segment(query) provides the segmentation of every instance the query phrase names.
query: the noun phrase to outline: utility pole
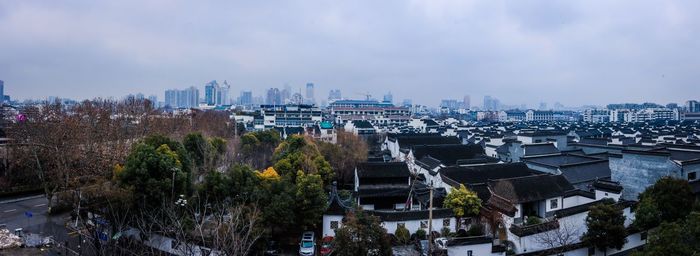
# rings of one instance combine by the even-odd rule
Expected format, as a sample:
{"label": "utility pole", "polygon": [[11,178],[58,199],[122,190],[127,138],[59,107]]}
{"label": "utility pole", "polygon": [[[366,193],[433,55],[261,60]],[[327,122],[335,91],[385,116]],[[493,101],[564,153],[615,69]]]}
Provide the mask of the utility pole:
{"label": "utility pole", "polygon": [[429,213],[428,234],[428,254],[432,256],[432,229],[433,209],[433,185],[432,180],[429,189],[430,200],[429,203]]}

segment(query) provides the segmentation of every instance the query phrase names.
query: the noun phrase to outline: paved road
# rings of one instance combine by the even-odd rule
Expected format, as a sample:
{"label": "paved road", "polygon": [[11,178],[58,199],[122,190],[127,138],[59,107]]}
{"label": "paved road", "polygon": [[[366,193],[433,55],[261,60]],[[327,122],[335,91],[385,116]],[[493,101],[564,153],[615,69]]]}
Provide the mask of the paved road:
{"label": "paved road", "polygon": [[[37,234],[42,237],[49,236],[53,236],[54,240],[59,243],[66,241],[71,241],[71,244],[77,243],[76,238],[68,234],[65,224],[69,217],[68,213],[50,216],[46,213],[48,209],[46,197],[33,198],[29,197],[28,199],[14,202],[0,203],[0,225],[4,224],[11,232],[18,228],[22,228],[25,233]],[[24,214],[28,212],[33,216],[29,218]]]}

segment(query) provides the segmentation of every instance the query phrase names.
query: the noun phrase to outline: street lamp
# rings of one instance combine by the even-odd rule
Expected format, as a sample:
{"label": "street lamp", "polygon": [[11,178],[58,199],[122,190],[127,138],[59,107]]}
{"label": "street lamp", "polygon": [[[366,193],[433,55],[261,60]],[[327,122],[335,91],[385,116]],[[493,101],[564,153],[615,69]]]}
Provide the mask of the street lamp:
{"label": "street lamp", "polygon": [[175,180],[175,175],[179,168],[175,167],[171,169],[172,173],[172,179],[171,196],[171,200],[174,200],[174,196]]}

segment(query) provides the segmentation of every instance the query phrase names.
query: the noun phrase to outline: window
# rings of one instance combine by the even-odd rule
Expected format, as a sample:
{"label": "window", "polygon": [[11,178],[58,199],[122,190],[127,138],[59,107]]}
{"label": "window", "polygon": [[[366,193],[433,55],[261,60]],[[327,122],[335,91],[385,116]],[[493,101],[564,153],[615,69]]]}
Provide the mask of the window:
{"label": "window", "polygon": [[472,250],[468,250],[467,252],[467,256],[473,256],[473,251]]}
{"label": "window", "polygon": [[451,220],[448,218],[447,218],[443,220],[443,226],[445,227],[449,227],[451,223]]}
{"label": "window", "polygon": [[693,180],[697,179],[697,172],[689,172],[688,175],[688,180]]}
{"label": "window", "polygon": [[551,209],[555,209],[558,208],[558,199],[551,199],[550,202],[550,207]]}
{"label": "window", "polygon": [[421,229],[427,229],[428,227],[428,221],[421,221],[420,223]]}
{"label": "window", "polygon": [[397,223],[397,228],[405,228],[405,223]]}
{"label": "window", "polygon": [[330,223],[330,227],[333,231],[334,230],[338,229],[339,223],[338,221],[331,221]]}

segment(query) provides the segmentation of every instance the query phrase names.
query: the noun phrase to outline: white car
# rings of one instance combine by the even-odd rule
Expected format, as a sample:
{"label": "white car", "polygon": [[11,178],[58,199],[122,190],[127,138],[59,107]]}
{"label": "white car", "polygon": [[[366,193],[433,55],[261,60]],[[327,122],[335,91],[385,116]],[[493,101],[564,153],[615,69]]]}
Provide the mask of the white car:
{"label": "white car", "polygon": [[314,233],[309,231],[303,233],[301,241],[299,245],[299,255],[306,256],[311,256],[315,254],[315,250],[316,246]]}

